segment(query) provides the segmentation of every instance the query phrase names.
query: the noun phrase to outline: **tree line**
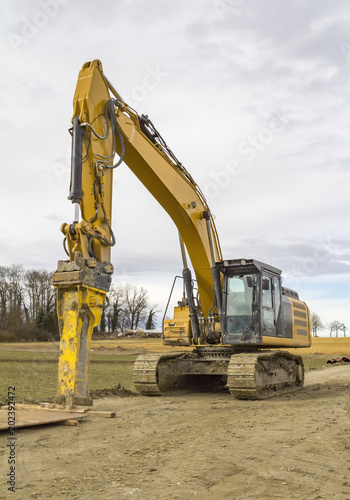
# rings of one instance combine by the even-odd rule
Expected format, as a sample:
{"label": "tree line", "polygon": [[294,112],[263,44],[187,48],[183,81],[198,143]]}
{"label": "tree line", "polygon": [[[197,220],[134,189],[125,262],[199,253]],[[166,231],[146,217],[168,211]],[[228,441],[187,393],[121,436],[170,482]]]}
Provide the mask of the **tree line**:
{"label": "tree line", "polygon": [[[10,266],[0,266],[0,341],[28,341],[59,340],[59,333],[56,309],[56,292],[52,284],[52,273],[45,270],[26,270],[20,265],[12,265]],[[141,327],[152,330],[156,325],[157,306],[150,306],[148,292],[142,287],[138,288],[130,283],[112,287],[104,303],[100,325],[96,330],[102,332],[120,332]]]}
{"label": "tree line", "polygon": [[52,278],[52,274],[47,271],[29,270],[25,271],[22,265],[13,265],[11,266],[0,266],[0,339],[4,341],[25,340],[54,340],[59,338],[56,311],[56,302],[55,291],[51,284]]}

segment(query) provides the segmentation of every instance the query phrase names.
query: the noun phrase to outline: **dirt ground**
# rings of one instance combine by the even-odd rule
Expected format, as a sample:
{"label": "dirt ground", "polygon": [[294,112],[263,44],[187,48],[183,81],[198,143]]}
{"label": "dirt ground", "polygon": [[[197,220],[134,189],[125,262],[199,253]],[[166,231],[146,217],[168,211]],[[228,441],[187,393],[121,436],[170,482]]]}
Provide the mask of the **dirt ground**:
{"label": "dirt ground", "polygon": [[16,455],[16,493],[7,493],[6,476],[8,465],[3,450],[6,446],[6,434],[2,436],[2,471],[0,483],[0,498],[81,499],[115,499],[130,498],[143,500],[172,499],[275,499],[350,499],[350,366],[344,365],[306,373],[306,387],[297,393],[264,401],[237,401],[225,393],[176,393],[158,398],[136,397],[119,397],[95,400],[95,409],[114,410],[118,415],[113,419],[88,415],[77,427],[54,425],[17,430]]}

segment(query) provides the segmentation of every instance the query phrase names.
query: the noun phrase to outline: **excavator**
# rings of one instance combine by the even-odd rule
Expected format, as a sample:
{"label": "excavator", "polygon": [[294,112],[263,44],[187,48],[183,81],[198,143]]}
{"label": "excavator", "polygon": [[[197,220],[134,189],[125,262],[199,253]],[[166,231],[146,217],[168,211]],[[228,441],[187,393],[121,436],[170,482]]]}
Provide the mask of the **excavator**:
{"label": "excavator", "polygon": [[[184,348],[165,353],[140,355],[135,362],[133,372],[135,386],[142,395],[161,395],[176,387],[189,387],[197,381],[215,381],[225,386],[234,397],[241,399],[262,399],[300,389],[305,381],[302,357],[280,349],[309,347],[311,343],[310,315],[308,308],[295,291],[282,286],[281,271],[269,264],[247,258],[223,259],[213,216],[204,195],[188,171],[177,158],[147,115],[140,115],[125,102],[106,77],[99,59],[84,64],[79,74],[73,102],[71,172],[69,197],[73,205],[73,221],[61,225],[67,259],[59,261],[52,280],[57,292],[57,309],[60,333],[57,403],[91,405],[89,366],[92,332],[100,322],[103,304],[112,282],[111,248],[115,243],[111,220],[113,172],[123,161],[170,216],[178,229],[183,266],[181,278],[183,293],[174,310],[173,319],[163,319],[162,337],[164,345]],[[188,263],[188,256],[192,265],[194,277]]]}

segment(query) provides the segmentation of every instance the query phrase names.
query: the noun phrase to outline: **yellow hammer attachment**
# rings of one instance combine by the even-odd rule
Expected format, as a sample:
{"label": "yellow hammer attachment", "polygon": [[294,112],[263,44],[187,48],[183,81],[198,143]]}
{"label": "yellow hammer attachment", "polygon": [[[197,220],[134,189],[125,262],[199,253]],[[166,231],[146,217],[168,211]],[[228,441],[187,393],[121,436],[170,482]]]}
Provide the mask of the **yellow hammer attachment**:
{"label": "yellow hammer attachment", "polygon": [[60,343],[58,377],[58,388],[55,402],[71,405],[92,405],[92,399],[90,395],[90,378],[89,374],[91,342],[94,327],[99,325],[103,307],[103,303],[112,278],[102,270],[108,266],[98,263],[94,269],[86,266],[86,259],[78,259],[79,266],[75,263],[60,261],[58,265],[58,269],[54,274],[53,283],[57,290],[57,309],[61,339]]}

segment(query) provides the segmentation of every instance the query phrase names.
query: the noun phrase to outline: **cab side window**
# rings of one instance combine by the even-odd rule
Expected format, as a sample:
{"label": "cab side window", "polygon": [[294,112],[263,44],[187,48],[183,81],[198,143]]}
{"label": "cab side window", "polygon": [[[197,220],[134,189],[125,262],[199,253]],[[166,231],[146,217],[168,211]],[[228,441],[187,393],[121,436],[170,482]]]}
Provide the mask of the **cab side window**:
{"label": "cab side window", "polygon": [[264,307],[271,308],[273,307],[272,294],[272,287],[271,278],[267,276],[263,275],[262,278],[262,306]]}
{"label": "cab side window", "polygon": [[275,315],[273,307],[273,285],[272,278],[266,275],[262,275],[262,319],[263,333],[266,335],[274,336],[276,331],[275,326]]}

